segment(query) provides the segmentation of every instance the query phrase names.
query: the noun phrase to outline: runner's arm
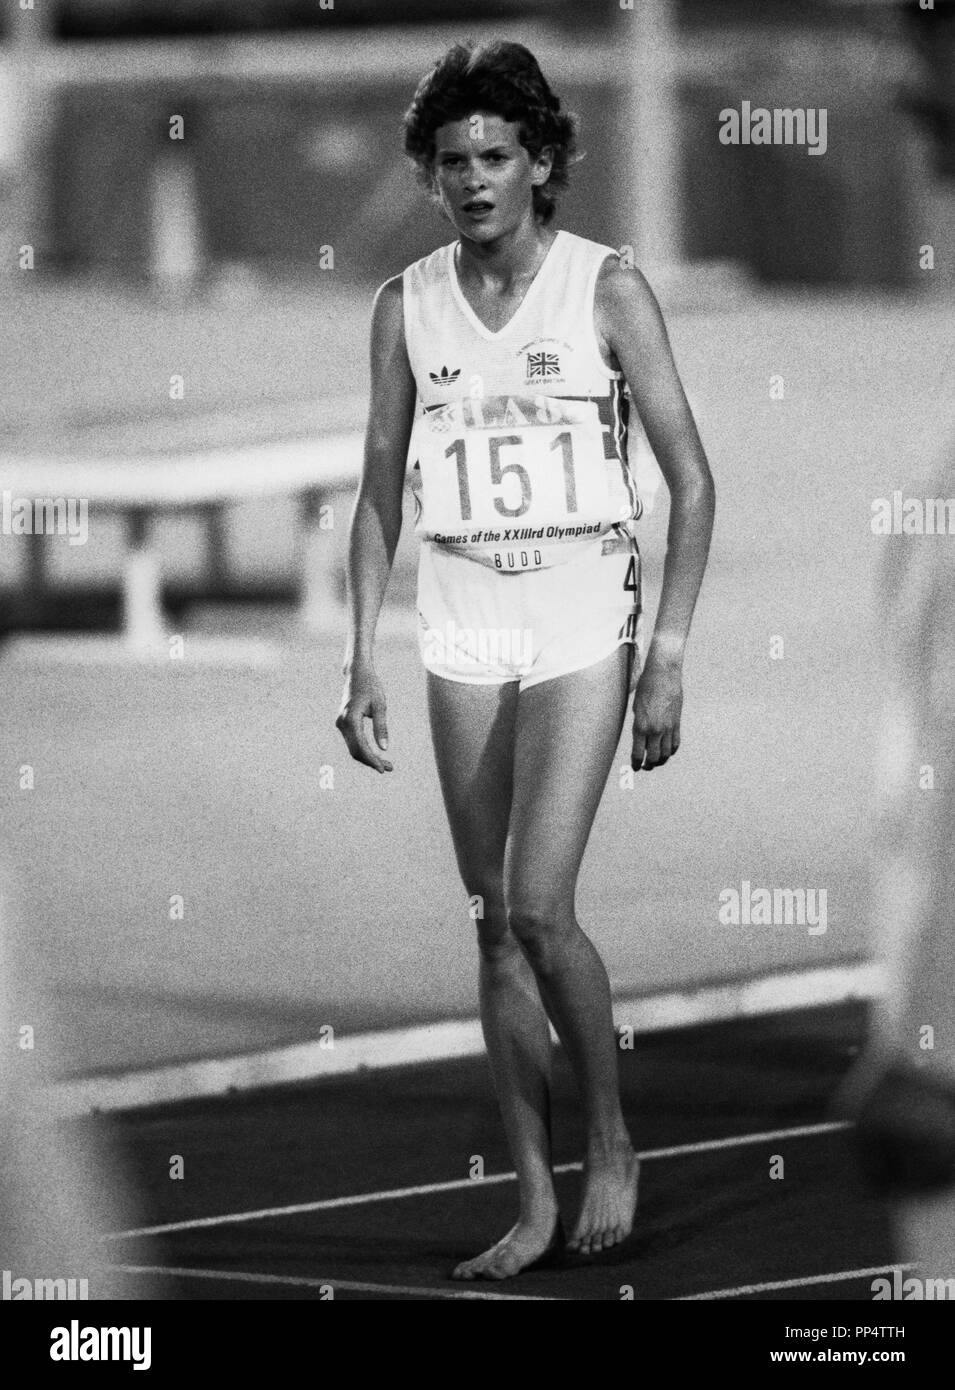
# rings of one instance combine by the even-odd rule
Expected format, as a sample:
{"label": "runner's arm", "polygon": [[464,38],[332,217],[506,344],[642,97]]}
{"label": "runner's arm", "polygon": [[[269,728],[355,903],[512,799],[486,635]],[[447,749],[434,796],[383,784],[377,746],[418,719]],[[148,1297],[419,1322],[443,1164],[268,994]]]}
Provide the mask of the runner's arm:
{"label": "runner's arm", "polygon": [[344,671],[358,658],[370,658],[375,630],[401,530],[405,469],[416,398],[416,387],[405,346],[401,276],[396,276],[382,284],[374,301],[371,331],[371,390],[361,478],[351,518],[347,566],[350,620]]}
{"label": "runner's arm", "polygon": [[[393,771],[393,764],[377,751],[388,748],[386,696],[375,672],[372,657],[374,634],[401,530],[404,476],[417,391],[404,344],[402,290],[401,277],[392,278],[381,287],[374,302],[371,337],[371,393],[362,474],[351,520],[348,557],[349,631],[344,662],[345,690],[336,724],[353,758],[381,773]],[[370,720],[377,749],[369,740],[365,725]]]}

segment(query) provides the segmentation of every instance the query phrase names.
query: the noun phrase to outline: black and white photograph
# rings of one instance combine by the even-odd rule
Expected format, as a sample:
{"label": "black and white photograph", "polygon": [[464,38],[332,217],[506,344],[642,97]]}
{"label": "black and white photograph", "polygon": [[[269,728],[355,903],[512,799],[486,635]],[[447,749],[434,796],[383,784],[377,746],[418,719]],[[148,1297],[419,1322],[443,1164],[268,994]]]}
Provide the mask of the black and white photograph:
{"label": "black and white photograph", "polygon": [[609,1301],[700,1305],[629,1325],[708,1366],[714,1316],[763,1338],[749,1365],[919,1363],[936,1314],[907,1323],[900,1305],[955,1297],[955,0],[1,0],[0,77],[0,1301],[45,1305],[4,1320],[32,1364],[115,1362],[156,1374],[197,1367],[175,1329],[282,1325],[323,1336],[335,1311],[239,1309],[237,1303]]}

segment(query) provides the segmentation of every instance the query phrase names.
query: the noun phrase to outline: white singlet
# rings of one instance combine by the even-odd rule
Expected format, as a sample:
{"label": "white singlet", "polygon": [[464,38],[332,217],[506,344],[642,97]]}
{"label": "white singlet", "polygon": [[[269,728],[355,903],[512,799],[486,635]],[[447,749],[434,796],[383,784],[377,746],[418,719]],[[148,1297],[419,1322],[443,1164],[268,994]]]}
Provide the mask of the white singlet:
{"label": "white singlet", "polygon": [[406,348],[418,389],[418,408],[408,453],[417,512],[415,529],[421,540],[500,571],[517,572],[545,568],[567,561],[613,529],[622,541],[642,509],[627,457],[628,399],[622,374],[607,367],[601,357],[594,326],[594,294],[599,268],[614,249],[560,230],[520,305],[504,328],[492,332],[478,318],[462,293],[455,265],[455,242],[408,266],[402,275]]}

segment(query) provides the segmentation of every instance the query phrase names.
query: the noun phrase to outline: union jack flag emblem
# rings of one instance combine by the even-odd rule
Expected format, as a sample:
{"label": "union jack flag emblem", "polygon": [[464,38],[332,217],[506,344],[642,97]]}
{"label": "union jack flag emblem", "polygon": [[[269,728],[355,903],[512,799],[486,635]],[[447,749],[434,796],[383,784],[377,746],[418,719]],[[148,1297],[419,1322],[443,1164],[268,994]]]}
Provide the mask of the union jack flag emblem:
{"label": "union jack flag emblem", "polygon": [[528,377],[540,377],[558,375],[560,370],[558,354],[543,352],[528,354]]}

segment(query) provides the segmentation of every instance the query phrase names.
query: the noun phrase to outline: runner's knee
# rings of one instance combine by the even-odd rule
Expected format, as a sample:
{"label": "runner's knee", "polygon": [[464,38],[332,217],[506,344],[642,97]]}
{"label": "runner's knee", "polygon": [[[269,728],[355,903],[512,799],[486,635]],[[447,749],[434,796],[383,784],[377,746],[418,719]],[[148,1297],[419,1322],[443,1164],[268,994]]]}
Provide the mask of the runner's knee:
{"label": "runner's knee", "polygon": [[518,899],[508,904],[507,915],[508,925],[515,938],[533,963],[546,965],[552,950],[573,923],[573,915],[563,910],[556,904]]}

